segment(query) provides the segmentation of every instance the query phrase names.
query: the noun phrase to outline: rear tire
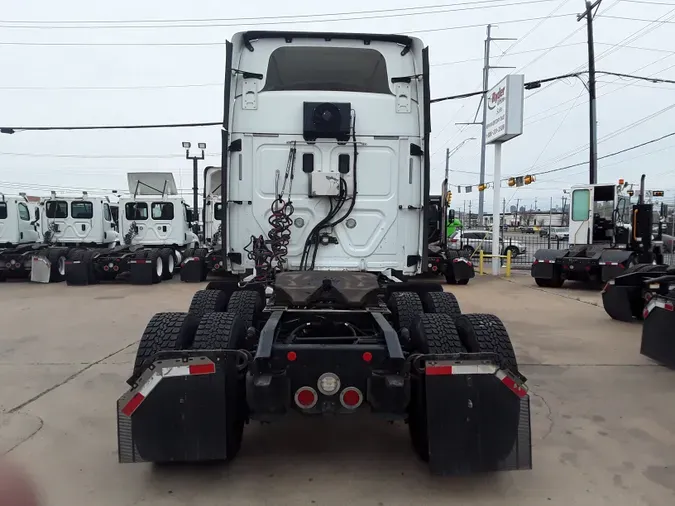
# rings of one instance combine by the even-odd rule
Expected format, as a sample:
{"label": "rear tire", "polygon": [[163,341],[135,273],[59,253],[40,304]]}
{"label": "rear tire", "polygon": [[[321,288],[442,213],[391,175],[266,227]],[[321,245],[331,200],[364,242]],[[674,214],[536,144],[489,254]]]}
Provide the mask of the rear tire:
{"label": "rear tire", "polygon": [[[458,333],[451,316],[446,314],[436,314],[428,313],[419,315],[411,332],[412,343],[415,351],[424,354],[443,354],[462,353],[464,349],[461,343]],[[427,411],[425,381],[424,375],[411,374],[411,399],[408,409],[408,428],[413,447],[419,458],[425,462],[429,462],[429,452]]]}
{"label": "rear tire", "polygon": [[422,298],[422,304],[426,313],[449,314],[454,320],[462,314],[460,306],[454,294],[447,292],[426,292]]}
{"label": "rear tire", "polygon": [[206,314],[217,312],[225,312],[228,306],[228,295],[226,292],[219,290],[198,290],[193,297],[188,312],[200,320]]}
{"label": "rear tire", "polygon": [[187,313],[169,312],[155,314],[148,323],[140,340],[136,355],[132,376],[128,382],[131,385],[137,380],[153,356],[161,351],[188,349],[192,343],[200,320]]}
{"label": "rear tire", "polygon": [[163,264],[162,277],[161,275],[162,280],[170,280],[173,278],[175,267],[176,267],[174,251],[170,248],[162,248],[159,252]]}
{"label": "rear tire", "polygon": [[[518,373],[518,366],[514,349],[504,324],[497,316],[489,314],[466,314],[459,317],[455,322],[462,343],[470,353],[495,353],[498,368],[508,370],[514,373]],[[513,448],[517,438],[520,419],[520,398],[507,391],[506,387],[495,382],[482,393],[483,410],[487,406],[493,414],[490,418],[500,422],[493,425],[490,431],[483,431],[484,447],[491,449],[491,459],[500,460],[506,458]]]}
{"label": "rear tire", "polygon": [[388,302],[388,306],[391,312],[394,327],[399,333],[404,327],[411,331],[416,317],[425,312],[419,296],[414,292],[393,292],[390,297]]}
{"label": "rear tire", "polygon": [[540,287],[551,287],[551,281],[550,279],[540,278],[535,278],[535,280],[536,284]]}
{"label": "rear tire", "polygon": [[[258,292],[250,290],[237,290],[231,295],[227,305],[227,312],[238,315],[247,331],[251,327],[257,328],[259,320],[263,307],[263,302]],[[246,349],[253,350],[257,347],[257,339],[246,339]]]}
{"label": "rear tire", "polygon": [[69,251],[67,248],[49,248],[46,253],[46,259],[51,263],[50,272],[50,282],[61,282],[65,280],[65,263],[68,257]]}
{"label": "rear tire", "polygon": [[159,283],[163,280],[164,272],[164,264],[163,260],[161,256],[160,250],[156,249],[152,249],[145,252],[145,258],[151,263],[152,273],[152,283],[155,284]]}
{"label": "rear tire", "polygon": [[[248,418],[248,408],[246,403],[245,374],[237,370],[237,360],[235,355],[227,355],[226,360],[226,399],[226,420],[224,429],[226,433],[226,460],[229,461],[235,458],[241,447],[244,426]],[[238,315],[227,312],[205,314],[200,322],[195,335],[191,350],[208,350],[241,349],[245,347],[246,331],[243,321]]]}

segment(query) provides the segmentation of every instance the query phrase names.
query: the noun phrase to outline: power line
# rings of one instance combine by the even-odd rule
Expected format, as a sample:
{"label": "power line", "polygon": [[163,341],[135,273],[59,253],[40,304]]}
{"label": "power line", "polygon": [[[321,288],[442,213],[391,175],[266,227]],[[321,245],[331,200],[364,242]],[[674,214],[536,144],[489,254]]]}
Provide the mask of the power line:
{"label": "power line", "polygon": [[[25,42],[1,41],[0,45],[14,46],[55,47],[125,47],[129,46],[134,47],[144,46],[163,47],[170,47],[183,46],[188,47],[211,46],[224,46],[224,42],[171,42],[167,43],[139,42],[90,43],[76,42]],[[485,27],[485,23],[477,23],[479,24],[462,25],[458,25],[447,27],[423,29],[424,30],[409,30],[403,33],[408,34],[429,33]],[[514,24],[533,21],[550,18],[555,18],[570,17],[575,15],[574,12],[546,17],[535,17],[507,20],[497,21],[499,25],[508,24]]]}
{"label": "power line", "polygon": [[0,133],[11,134],[22,131],[45,131],[68,130],[100,130],[123,129],[152,129],[175,128],[187,128],[213,126],[222,126],[222,121],[220,122],[188,123],[168,124],[129,125],[116,125],[94,126],[48,126],[26,127],[0,127]]}
{"label": "power line", "polygon": [[[195,83],[164,85],[160,84],[156,85],[140,85],[118,86],[57,86],[53,87],[49,86],[0,86],[0,90],[13,91],[100,91],[160,89],[212,87],[223,87],[223,82],[216,82],[212,83]],[[511,53],[504,56],[512,56],[537,52],[583,44],[583,42],[521,51]],[[482,61],[483,58],[468,59],[450,62],[444,62],[435,64],[431,64],[431,67],[446,66],[459,64],[476,61]],[[675,54],[675,50],[671,52]]]}
{"label": "power line", "polygon": [[124,20],[66,20],[56,21],[52,20],[48,21],[30,20],[0,20],[0,23],[37,24],[94,24],[155,23],[218,22],[233,21],[242,22],[249,21],[289,19],[357,15],[407,11],[442,8],[455,6],[500,3],[508,0],[479,0],[450,4],[440,4],[421,6],[383,9],[352,11],[346,11],[327,13],[301,14],[294,14],[270,16],[243,17],[225,18],[160,19]]}
{"label": "power line", "polygon": [[[348,17],[341,17],[326,19],[297,19],[283,20],[284,16],[276,17],[267,17],[268,21],[260,21],[260,18],[244,18],[247,22],[238,19],[213,22],[187,22],[191,24],[174,24],[177,23],[187,23],[183,21],[173,21],[169,24],[162,25],[158,24],[119,24],[115,25],[107,24],[78,24],[74,26],[18,24],[8,23],[0,20],[0,27],[15,29],[65,29],[69,30],[76,29],[160,29],[224,27],[261,26],[291,24],[324,23],[365,20],[380,19],[386,19],[457,12],[510,7],[550,2],[555,0],[529,0],[518,2],[504,3],[487,0],[480,2],[473,2],[473,4],[481,4],[468,7],[461,7],[439,8],[448,6],[437,6],[423,12],[400,12],[392,14],[385,14],[365,15],[367,11],[354,13]],[[381,12],[394,12],[399,9],[378,11]],[[483,5],[487,3],[496,5]]]}
{"label": "power line", "polygon": [[[52,153],[26,153],[4,152],[0,152],[0,155],[5,156],[30,157],[70,158],[81,159],[177,159],[175,158],[184,159],[186,154],[140,154],[118,155],[109,154],[107,155],[70,154]],[[220,156],[221,152],[207,153],[206,156]]]}

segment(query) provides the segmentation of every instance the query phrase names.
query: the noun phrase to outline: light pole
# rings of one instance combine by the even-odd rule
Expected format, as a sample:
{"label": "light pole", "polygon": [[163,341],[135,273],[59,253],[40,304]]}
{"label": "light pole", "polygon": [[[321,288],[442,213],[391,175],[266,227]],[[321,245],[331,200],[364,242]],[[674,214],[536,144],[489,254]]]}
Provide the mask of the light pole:
{"label": "light pole", "polygon": [[195,234],[199,235],[199,221],[198,198],[198,160],[204,160],[205,156],[206,143],[198,143],[198,148],[200,151],[200,155],[190,155],[191,142],[183,142],[182,146],[186,151],[186,159],[193,160],[193,214],[194,212],[193,221],[193,230]]}
{"label": "light pole", "polygon": [[448,214],[449,204],[450,206],[449,197],[451,193],[449,190],[449,163],[450,157],[454,154],[467,142],[471,140],[475,140],[475,137],[471,137],[464,140],[452,150],[448,148],[446,151],[445,176],[442,185],[442,192],[441,209],[442,213],[441,218],[441,246],[446,249],[447,243]]}

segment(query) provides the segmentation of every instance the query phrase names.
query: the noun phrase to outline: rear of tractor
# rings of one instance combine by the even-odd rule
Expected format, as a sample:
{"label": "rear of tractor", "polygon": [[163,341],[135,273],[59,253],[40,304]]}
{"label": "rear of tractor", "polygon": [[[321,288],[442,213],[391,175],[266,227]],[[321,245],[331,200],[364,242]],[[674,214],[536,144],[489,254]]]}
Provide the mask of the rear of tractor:
{"label": "rear of tractor", "polygon": [[669,266],[654,264],[635,264],[625,270],[623,274],[607,282],[602,291],[603,308],[612,319],[628,322],[635,320],[642,320],[645,304],[645,300],[650,289],[650,279],[662,276],[669,270]]}
{"label": "rear of tractor", "polygon": [[642,329],[642,336],[640,353],[670,368],[675,370],[675,338],[672,330],[675,326],[675,271],[671,268],[666,274],[648,279],[644,281],[644,299],[645,303],[642,315],[644,322]]}
{"label": "rear of tractor", "polygon": [[161,313],[154,316],[146,328],[139,346],[129,391],[118,400],[119,462],[195,462],[233,459],[241,448],[245,425],[252,421],[273,422],[294,411],[306,415],[351,414],[365,409],[385,421],[407,423],[413,448],[435,474],[462,474],[474,472],[531,468],[530,410],[525,378],[520,374],[513,348],[503,323],[493,314],[462,314],[454,296],[431,283],[387,283],[375,274],[353,272],[325,273],[310,271],[278,273],[268,301],[262,284],[243,286],[225,282],[197,292],[187,313]]}

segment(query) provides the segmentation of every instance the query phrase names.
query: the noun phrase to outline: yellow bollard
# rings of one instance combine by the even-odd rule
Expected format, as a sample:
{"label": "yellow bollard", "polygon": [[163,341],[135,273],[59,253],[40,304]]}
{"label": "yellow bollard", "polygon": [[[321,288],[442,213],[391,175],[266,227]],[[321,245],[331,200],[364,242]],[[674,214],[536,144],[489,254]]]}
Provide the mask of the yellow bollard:
{"label": "yellow bollard", "polygon": [[510,278],[511,274],[511,268],[512,254],[511,249],[507,249],[506,262],[506,271],[505,276],[506,278]]}
{"label": "yellow bollard", "polygon": [[482,275],[484,274],[483,270],[484,264],[484,255],[483,250],[480,250],[479,255],[479,274]]}

